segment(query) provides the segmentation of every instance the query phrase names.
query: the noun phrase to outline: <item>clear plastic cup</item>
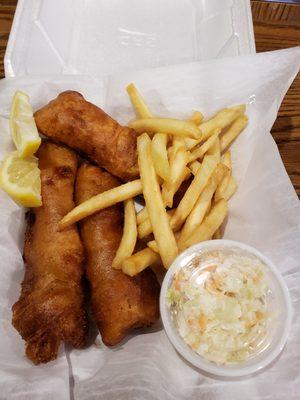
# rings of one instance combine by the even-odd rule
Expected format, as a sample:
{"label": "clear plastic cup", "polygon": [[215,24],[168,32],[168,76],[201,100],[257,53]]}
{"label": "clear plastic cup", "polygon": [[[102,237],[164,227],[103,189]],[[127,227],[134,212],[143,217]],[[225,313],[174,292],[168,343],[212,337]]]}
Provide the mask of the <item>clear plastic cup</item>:
{"label": "clear plastic cup", "polygon": [[[290,295],[286,285],[277,268],[272,262],[257,250],[245,244],[239,242],[228,240],[210,240],[191,247],[178,256],[174,261],[167,272],[161,287],[160,302],[160,311],[164,328],[169,339],[177,351],[189,362],[195,367],[207,373],[224,377],[239,377],[251,374],[261,370],[272,362],[280,354],[286,343],[291,325],[292,315],[292,305]],[[243,252],[256,257],[264,263],[267,269],[266,276],[272,297],[271,302],[272,310],[276,311],[277,318],[272,320],[268,329],[268,344],[263,350],[244,361],[226,365],[218,365],[205,359],[190,348],[179,334],[172,320],[166,300],[167,291],[171,284],[175,273],[182,268],[187,265],[190,260],[201,251],[210,250],[224,250],[229,249],[232,251]]]}

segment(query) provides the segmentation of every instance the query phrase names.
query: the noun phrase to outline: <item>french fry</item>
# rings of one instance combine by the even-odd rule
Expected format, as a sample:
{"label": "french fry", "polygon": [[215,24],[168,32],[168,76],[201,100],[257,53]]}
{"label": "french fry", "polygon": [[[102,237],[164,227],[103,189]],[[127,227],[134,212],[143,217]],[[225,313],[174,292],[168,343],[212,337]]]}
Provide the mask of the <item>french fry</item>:
{"label": "french fry", "polygon": [[185,137],[190,137],[198,140],[201,136],[201,131],[193,122],[167,118],[142,118],[131,122],[128,126],[132,128],[138,133],[145,133],[153,134],[158,132],[163,133]]}
{"label": "french fry", "polygon": [[243,130],[247,124],[248,122],[248,117],[245,115],[241,115],[238,119],[234,121],[227,131],[220,138],[220,143],[221,151],[223,152],[237,137]]}
{"label": "french fry", "polygon": [[175,150],[174,155],[175,156],[178,149],[185,148],[185,138],[181,137],[183,136],[178,136],[174,135],[172,138],[172,146]]}
{"label": "french fry", "polygon": [[132,198],[138,195],[142,194],[142,183],[140,179],[138,179],[119,186],[114,188],[92,197],[84,202],[77,206],[71,211],[60,221],[59,225],[59,229],[61,230],[88,216],[93,214],[101,210],[111,206],[115,204]]}
{"label": "french fry", "polygon": [[222,155],[221,159],[222,163],[228,167],[231,173],[232,168],[231,153],[229,149],[228,151],[227,151]]}
{"label": "french fry", "polygon": [[[219,128],[216,128],[214,132],[202,145],[191,152],[190,155],[189,161],[192,162],[198,159],[203,157],[207,151],[211,148],[218,139],[218,137],[221,131]],[[216,160],[217,162],[219,161],[217,160]]]}
{"label": "french fry", "polygon": [[230,107],[231,110],[233,110],[237,111],[238,115],[241,115],[245,113],[246,109],[246,105],[244,104],[240,104],[235,106]]}
{"label": "french fry", "polygon": [[[167,144],[167,134],[156,134],[153,139],[152,144],[152,156],[154,160],[154,163],[157,174],[163,179],[165,180],[169,179],[170,169],[168,159],[166,146]],[[153,116],[134,84],[130,84],[126,88],[133,106],[135,108],[137,115],[143,118],[152,118]]]}
{"label": "french fry", "polygon": [[217,201],[223,198],[224,198],[224,193],[226,189],[230,179],[230,172],[228,171],[225,175],[222,180],[219,184],[217,188],[214,196],[214,200]]}
{"label": "french fry", "polygon": [[174,235],[170,226],[168,217],[164,206],[151,155],[151,140],[147,134],[143,134],[137,139],[138,161],[144,197],[150,220],[153,230],[154,237],[156,241],[163,264],[167,269],[177,255],[178,251],[177,244]]}
{"label": "french fry", "polygon": [[222,155],[222,162],[228,169],[227,173],[224,176],[222,180],[219,184],[216,190],[216,192],[214,197],[215,201],[217,201],[224,197],[224,194],[230,180],[231,172],[232,168],[231,159],[231,153],[228,149],[228,151]]}
{"label": "french fry", "polygon": [[139,117],[144,118],[149,118],[153,117],[153,116],[141,95],[133,83],[132,83],[128,85],[126,89],[129,96],[134,109]]}
{"label": "french fry", "polygon": [[168,181],[170,178],[170,167],[168,157],[167,148],[167,144],[168,138],[167,134],[159,133],[154,135],[151,144],[152,158],[157,175],[161,177],[164,181]]}
{"label": "french fry", "polygon": [[221,130],[225,128],[230,125],[233,121],[245,112],[245,105],[240,105],[229,108],[222,109],[210,119],[208,121],[202,122],[199,126],[203,135],[199,139],[185,138],[186,148],[189,150],[193,149],[196,146],[210,137],[214,130],[214,129],[218,128]]}
{"label": "french fry", "polygon": [[180,202],[174,214],[171,219],[171,226],[174,226],[174,229],[179,228],[185,220],[193,208],[199,196],[203,190],[207,183],[215,168],[217,163],[214,157],[210,156],[205,156],[202,164],[189,187]]}
{"label": "french fry", "polygon": [[214,129],[218,128],[222,130],[228,126],[237,118],[245,112],[245,105],[235,106],[230,108],[226,108],[220,111],[213,117],[207,121],[202,123],[199,127],[202,133],[202,140],[206,140],[213,133]]}
{"label": "french fry", "polygon": [[199,125],[202,121],[204,118],[203,114],[199,111],[195,111],[189,119],[189,121],[193,122],[197,125]]}
{"label": "french fry", "polygon": [[202,142],[203,142],[203,139],[202,138],[198,139],[185,138],[185,145],[187,150],[191,150],[195,147]]}
{"label": "french fry", "polygon": [[[189,120],[190,121],[194,122],[196,125],[200,125],[204,118],[204,115],[199,111],[195,111],[194,113]],[[201,139],[196,140],[194,139],[186,138],[185,140],[185,144],[187,149],[190,150],[194,147],[201,142]]]}
{"label": "french fry", "polygon": [[147,244],[147,246],[151,249],[156,253],[159,253],[158,247],[156,241],[154,240],[150,241]]}
{"label": "french fry", "polygon": [[198,161],[197,160],[193,161],[193,162],[189,164],[189,168],[194,176],[195,174],[196,176],[196,172],[197,173],[199,168],[201,167],[201,163]]}
{"label": "french fry", "polygon": [[112,264],[113,268],[118,269],[122,269],[122,262],[127,258],[131,256],[134,250],[136,243],[137,237],[137,233],[136,214],[134,202],[132,199],[124,201],[124,222],[123,235],[118,249]]}
{"label": "french fry", "polygon": [[[138,235],[139,239],[142,239],[150,235],[153,231],[151,223],[149,218],[148,218],[139,225],[138,226]],[[169,210],[167,213],[168,218],[170,221],[171,216],[174,214],[175,210]]]}
{"label": "french fry", "polygon": [[189,236],[197,226],[201,223],[210,207],[212,199],[216,189],[223,178],[223,177],[228,170],[226,166],[220,163],[218,164],[210,178],[206,186],[200,195],[194,207],[189,215],[186,220],[181,232],[181,235],[178,242],[179,246],[186,241]]}
{"label": "french fry", "polygon": [[[165,268],[169,267],[178,252],[197,242],[214,238],[220,238],[222,234],[221,226],[227,214],[227,202],[237,189],[237,183],[231,175],[232,168],[230,151],[226,150],[244,128],[248,121],[243,104],[220,110],[210,120],[203,121],[203,115],[198,110],[186,121],[169,118],[155,118],[135,86],[131,84],[126,88],[133,106],[139,118],[129,124],[139,135],[138,142],[138,159],[141,178],[142,190],[146,204],[145,208],[135,216],[135,232],[140,239],[144,239],[153,234],[155,239],[148,241],[147,248],[118,262],[118,266],[122,265],[123,272],[133,276],[149,266],[153,266],[162,263]],[[165,207],[172,208],[174,195],[186,178],[190,177],[191,173],[195,176],[175,209],[166,211]],[[172,137],[172,145],[167,143]],[[133,200],[127,201],[133,204]],[[131,254],[133,250],[131,245]]]}
{"label": "french fry", "polygon": [[[181,186],[183,182],[189,179],[191,175],[191,170],[187,167],[183,168],[185,169],[179,170],[180,174],[176,179],[177,180],[173,183],[164,184],[162,187],[162,196],[165,206],[169,207],[169,208],[173,207],[173,203],[175,195]],[[180,164],[178,163],[176,168],[180,167]]]}
{"label": "french fry", "polygon": [[223,198],[214,204],[209,213],[202,222],[197,228],[193,230],[192,234],[183,242],[179,244],[180,252],[191,246],[197,243],[207,240],[211,239],[214,234],[223,222],[226,216],[228,211],[227,203]]}
{"label": "french fry", "polygon": [[138,228],[138,235],[139,239],[143,239],[143,238],[148,236],[153,232],[151,223],[149,218],[139,224],[137,230]]}
{"label": "french fry", "polygon": [[[176,193],[181,185],[187,178],[187,169],[183,169],[179,171],[181,175],[179,175],[174,183],[167,183],[163,184],[162,189],[162,196],[165,207],[166,206],[170,208],[173,206],[173,202],[175,193]],[[189,170],[189,174],[190,176],[190,172]]]}
{"label": "french fry", "polygon": [[173,204],[174,195],[177,191],[182,183],[186,178],[187,173],[186,166],[188,162],[189,155],[185,148],[184,141],[178,139],[174,141],[173,150],[170,154],[170,180],[163,183],[162,188],[162,197],[165,205],[171,208]]}
{"label": "french fry", "polygon": [[137,222],[138,226],[140,224],[149,218],[147,209],[145,206],[143,209],[138,212],[136,218],[137,218]]}
{"label": "french fry", "polygon": [[172,165],[174,162],[176,155],[179,150],[184,150],[185,148],[185,142],[183,138],[178,136],[173,136],[172,139],[172,144],[168,149],[168,157],[170,161],[170,165]]}
{"label": "french fry", "polygon": [[215,157],[217,162],[220,162],[221,158],[220,140],[218,135],[218,137],[211,147],[208,150],[206,154],[209,155],[211,155]]}
{"label": "french fry", "polygon": [[228,183],[225,189],[222,194],[222,198],[223,198],[227,201],[231,198],[236,191],[238,186],[235,180],[231,175],[228,182]]}
{"label": "french fry", "polygon": [[160,262],[160,258],[159,254],[147,247],[147,248],[144,249],[134,254],[122,262],[122,271],[126,274],[130,276],[134,276],[141,272],[148,267],[158,263]]}
{"label": "french fry", "polygon": [[151,223],[149,218],[139,224],[137,230],[138,228],[138,235],[139,239],[142,239],[148,236],[153,232]]}
{"label": "french fry", "polygon": [[[168,156],[170,164],[170,169],[171,167],[171,165],[176,165],[176,157],[178,152],[184,152],[184,151],[188,153],[186,150],[185,143],[185,139],[179,136],[173,136],[172,143],[172,144],[168,149]],[[170,179],[171,181],[171,177],[170,175]]]}
{"label": "french fry", "polygon": [[[157,244],[155,240],[154,240],[147,242],[147,246],[153,250],[155,252],[159,254],[159,252]],[[174,236],[177,242],[180,236],[180,232],[175,232]]]}
{"label": "french fry", "polygon": [[[185,181],[189,179],[191,175],[191,171],[187,166],[184,170],[183,179],[183,181]],[[174,192],[176,193],[179,188]]]}

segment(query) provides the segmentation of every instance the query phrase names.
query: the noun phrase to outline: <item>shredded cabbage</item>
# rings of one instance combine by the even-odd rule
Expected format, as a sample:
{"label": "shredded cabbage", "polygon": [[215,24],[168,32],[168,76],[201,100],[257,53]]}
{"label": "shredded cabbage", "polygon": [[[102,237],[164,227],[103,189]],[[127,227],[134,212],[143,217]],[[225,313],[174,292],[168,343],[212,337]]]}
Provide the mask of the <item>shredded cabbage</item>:
{"label": "shredded cabbage", "polygon": [[265,277],[265,265],[257,258],[242,254],[222,250],[203,253],[180,271],[174,278],[168,291],[167,298],[172,317],[180,335],[191,348],[206,359],[219,364],[242,362],[250,357],[264,345],[264,339],[267,334],[267,328],[269,316],[267,311],[266,296],[268,288]]}

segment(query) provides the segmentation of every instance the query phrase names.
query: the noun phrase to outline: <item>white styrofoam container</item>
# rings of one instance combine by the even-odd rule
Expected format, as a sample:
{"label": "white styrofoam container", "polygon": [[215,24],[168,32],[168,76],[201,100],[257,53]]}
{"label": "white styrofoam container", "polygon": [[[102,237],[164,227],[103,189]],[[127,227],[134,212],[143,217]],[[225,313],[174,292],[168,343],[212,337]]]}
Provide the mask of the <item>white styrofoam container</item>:
{"label": "white styrofoam container", "polygon": [[255,52],[255,48],[250,4],[250,0],[19,0],[4,60],[6,77],[42,74],[88,74],[98,77],[124,70],[154,67],[212,58],[246,54]]}

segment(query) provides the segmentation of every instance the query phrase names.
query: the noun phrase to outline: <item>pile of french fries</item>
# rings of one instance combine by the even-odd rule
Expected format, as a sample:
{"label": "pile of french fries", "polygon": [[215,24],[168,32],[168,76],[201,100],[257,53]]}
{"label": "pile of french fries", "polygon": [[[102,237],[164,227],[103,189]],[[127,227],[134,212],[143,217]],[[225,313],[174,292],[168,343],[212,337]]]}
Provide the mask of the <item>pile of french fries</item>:
{"label": "pile of french fries", "polygon": [[[167,269],[180,252],[194,244],[210,239],[222,237],[222,227],[228,212],[227,202],[237,189],[237,184],[232,175],[231,154],[229,148],[231,144],[247,125],[248,119],[245,113],[245,104],[223,109],[207,121],[199,111],[194,112],[190,119],[186,120],[163,118],[156,118],[151,112],[135,86],[130,84],[127,91],[138,118],[129,124],[139,135],[137,142],[138,160],[140,179],[124,184],[93,197],[76,207],[61,220],[60,229],[64,228],[100,210],[120,202],[124,202],[124,226],[122,239],[112,266],[131,276],[138,274],[146,268],[161,265]],[[185,180],[190,182],[177,207],[173,206],[175,195]],[[143,194],[146,206],[136,215],[134,197]],[[138,239],[144,243],[144,249],[134,253]]]}

